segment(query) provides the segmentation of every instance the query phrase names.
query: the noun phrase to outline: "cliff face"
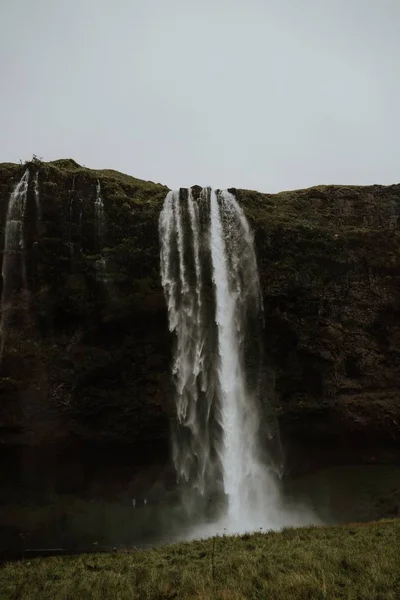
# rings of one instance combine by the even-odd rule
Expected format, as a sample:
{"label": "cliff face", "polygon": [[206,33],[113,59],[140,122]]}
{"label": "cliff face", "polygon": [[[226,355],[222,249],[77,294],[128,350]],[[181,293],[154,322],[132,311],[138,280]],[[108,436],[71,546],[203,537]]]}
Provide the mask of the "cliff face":
{"label": "cliff face", "polygon": [[[8,325],[0,376],[0,441],[3,446],[96,445],[144,444],[163,453],[168,446],[169,420],[173,414],[173,392],[170,380],[171,342],[159,274],[158,216],[168,188],[110,171],[96,171],[80,167],[72,159],[46,163],[36,161],[24,166],[0,164],[0,205],[1,249],[9,195],[27,167],[30,171],[24,230],[27,290],[14,293],[7,307]],[[241,190],[234,190],[254,230],[266,315],[265,346],[271,377],[271,389],[265,392],[273,395],[289,463],[295,464],[295,456],[307,461],[344,460],[351,463],[372,458],[394,460],[400,439],[400,185],[376,186],[364,187],[325,186],[273,195]],[[95,218],[95,203],[99,180],[106,224],[102,243],[99,239]],[[38,211],[34,183],[37,172],[40,206]]]}
{"label": "cliff face", "polygon": [[244,204],[255,229],[266,314],[266,347],[274,368],[279,415],[286,448],[301,460],[303,456],[316,463],[322,460],[350,462],[398,459],[400,435],[400,212],[400,185],[385,187],[376,185],[368,187],[325,186],[270,196],[247,192],[238,192],[238,198]]}

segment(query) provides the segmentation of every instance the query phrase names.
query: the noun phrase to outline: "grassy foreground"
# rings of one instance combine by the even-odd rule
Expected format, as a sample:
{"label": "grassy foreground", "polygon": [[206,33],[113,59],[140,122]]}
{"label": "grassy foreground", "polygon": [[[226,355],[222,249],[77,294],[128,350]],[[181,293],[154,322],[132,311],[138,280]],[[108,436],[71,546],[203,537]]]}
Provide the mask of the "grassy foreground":
{"label": "grassy foreground", "polygon": [[7,565],[0,569],[0,600],[70,600],[193,599],[212,600],[275,599],[335,599],[344,598],[348,600],[400,599],[400,520],[385,521],[336,527],[314,527],[231,537],[221,537],[203,541],[183,543],[135,553],[100,554],[28,560]]}

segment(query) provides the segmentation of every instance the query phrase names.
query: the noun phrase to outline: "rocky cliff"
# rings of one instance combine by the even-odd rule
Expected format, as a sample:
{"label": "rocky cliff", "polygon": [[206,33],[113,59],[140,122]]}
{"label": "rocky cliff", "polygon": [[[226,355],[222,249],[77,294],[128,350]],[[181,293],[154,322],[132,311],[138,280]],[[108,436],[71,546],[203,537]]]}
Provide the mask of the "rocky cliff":
{"label": "rocky cliff", "polygon": [[[1,249],[10,192],[28,167],[30,172],[24,227],[24,247],[27,289],[15,290],[7,306],[8,326],[0,373],[0,442],[4,448],[109,448],[129,446],[163,457],[168,449],[169,420],[173,415],[173,392],[170,381],[171,342],[159,274],[158,216],[168,188],[111,171],[97,171],[81,167],[71,159],[45,163],[35,160],[25,165],[0,164],[0,207]],[[323,186],[273,195],[233,189],[254,230],[265,309],[265,346],[271,384],[265,395],[273,396],[289,467],[300,462],[314,464],[325,462],[395,461],[400,455],[400,185],[378,186]],[[99,181],[104,205],[104,235],[100,244],[95,221],[95,204]]]}

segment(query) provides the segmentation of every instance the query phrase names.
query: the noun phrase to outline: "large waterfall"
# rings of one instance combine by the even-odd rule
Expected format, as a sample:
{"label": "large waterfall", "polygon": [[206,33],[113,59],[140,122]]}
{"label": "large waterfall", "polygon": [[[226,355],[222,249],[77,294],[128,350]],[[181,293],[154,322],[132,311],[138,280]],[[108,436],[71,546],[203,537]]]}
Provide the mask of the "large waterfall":
{"label": "large waterfall", "polygon": [[26,272],[24,250],[24,220],[28,190],[29,178],[29,170],[27,169],[20,180],[14,188],[10,196],[7,213],[4,237],[4,246],[2,268],[2,292],[0,309],[1,313],[0,328],[0,361],[3,353],[8,322],[9,312],[9,306],[14,289],[22,289],[26,288]]}
{"label": "large waterfall", "polygon": [[268,394],[264,384],[262,351],[263,319],[262,299],[252,234],[243,212],[233,195],[225,191],[216,192],[206,187],[195,197],[192,189],[168,192],[160,217],[161,277],[168,307],[170,330],[176,333],[173,373],[176,388],[176,405],[177,423],[173,438],[174,459],[179,481],[186,484],[207,500],[220,496],[224,499],[223,526],[227,531],[240,531],[280,525],[276,479],[271,458],[263,450],[261,440],[274,437],[268,425]]}

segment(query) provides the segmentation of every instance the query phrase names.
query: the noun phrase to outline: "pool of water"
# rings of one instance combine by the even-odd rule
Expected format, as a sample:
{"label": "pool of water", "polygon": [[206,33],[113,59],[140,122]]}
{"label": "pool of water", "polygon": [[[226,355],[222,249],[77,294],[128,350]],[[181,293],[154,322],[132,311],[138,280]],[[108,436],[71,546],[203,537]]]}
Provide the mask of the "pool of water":
{"label": "pool of water", "polygon": [[308,475],[290,479],[284,483],[283,488],[286,497],[291,504],[303,504],[312,509],[317,516],[324,522],[330,524],[374,520],[383,518],[400,517],[400,466],[374,466],[342,466],[319,470]]}
{"label": "pool of water", "polygon": [[[2,500],[0,508],[0,552],[18,552],[31,548],[54,548],[94,550],[104,547],[132,548],[171,542],[189,535],[192,524],[176,499],[176,495],[159,496],[156,502],[148,501],[134,502],[131,497],[110,499],[80,497],[72,494],[44,494],[17,499],[14,495],[13,502]],[[400,516],[400,466],[349,466],[324,469],[307,475],[285,480],[282,485],[286,507],[299,516],[299,524],[305,524],[304,514],[313,514],[315,522],[330,524],[372,520]]]}

